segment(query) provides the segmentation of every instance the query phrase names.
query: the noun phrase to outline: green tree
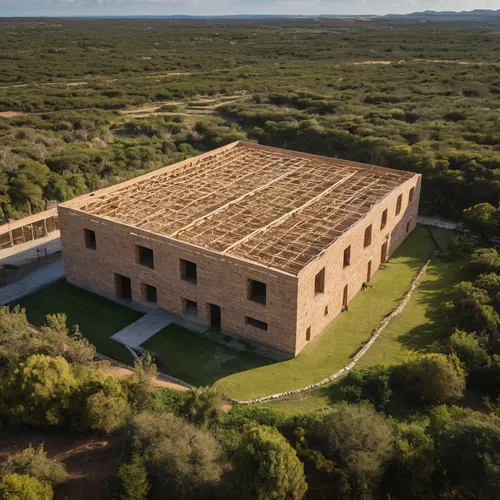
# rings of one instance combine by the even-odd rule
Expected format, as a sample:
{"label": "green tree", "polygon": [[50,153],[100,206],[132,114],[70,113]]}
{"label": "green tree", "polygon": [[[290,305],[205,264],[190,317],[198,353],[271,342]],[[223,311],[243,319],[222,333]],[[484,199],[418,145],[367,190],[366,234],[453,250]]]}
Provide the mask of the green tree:
{"label": "green tree", "polygon": [[76,389],[77,383],[72,373],[70,366],[64,358],[58,356],[53,358],[38,354],[29,357],[25,363],[21,363],[10,371],[2,382],[0,398],[2,411],[13,420],[26,424],[38,426],[55,426],[63,424],[66,418],[71,396]]}
{"label": "green tree", "polygon": [[394,451],[394,435],[384,416],[378,413],[370,404],[338,404],[325,414],[313,428],[313,436],[316,441],[309,444],[323,450],[326,457],[331,460],[346,471],[350,487],[352,498],[357,498],[367,496],[377,487],[386,466]]}
{"label": "green tree", "polygon": [[450,357],[443,354],[432,353],[408,360],[404,363],[403,367],[405,374],[405,378],[408,389],[416,394],[421,401],[435,403],[433,404],[448,403],[461,399],[465,389],[465,375],[463,371],[460,367],[456,358]]}
{"label": "green tree", "polygon": [[180,499],[198,499],[209,498],[218,488],[222,472],[221,453],[220,447],[212,434],[168,413],[156,414],[146,412],[135,416],[131,423],[128,435],[130,444],[133,451],[142,455],[150,476],[154,481],[155,486],[160,495],[167,495]]}
{"label": "green tree", "polygon": [[471,267],[478,272],[486,273],[491,272],[495,272],[500,270],[500,256],[498,252],[495,248],[479,248],[472,254],[470,262]]}
{"label": "green tree", "polygon": [[67,476],[66,468],[59,460],[49,458],[46,453],[42,444],[36,449],[31,446],[21,451],[9,456],[7,460],[0,465],[0,477],[10,474],[14,474],[27,475],[35,478],[43,482],[50,482],[53,486],[65,480]]}
{"label": "green tree", "polygon": [[143,460],[139,454],[136,453],[132,455],[130,463],[121,465],[118,473],[118,477],[121,482],[122,492],[120,496],[121,500],[145,500],[148,494],[149,486],[146,467],[145,466]]}
{"label": "green tree", "polygon": [[479,233],[483,238],[487,239],[498,232],[499,226],[499,211],[495,207],[488,203],[481,203],[463,211],[463,218],[465,225],[474,232]]}
{"label": "green tree", "polygon": [[474,370],[486,365],[488,362],[488,353],[479,343],[477,335],[456,329],[449,339],[449,344],[451,352],[456,354],[460,361],[464,364],[468,371]]}
{"label": "green tree", "polygon": [[269,427],[259,426],[246,431],[239,446],[233,457],[233,479],[231,485],[231,493],[234,498],[267,500],[268,499],[302,499],[306,493],[307,487],[305,480],[304,467],[298,458],[296,452],[278,431]]}
{"label": "green tree", "polygon": [[214,420],[217,418],[221,403],[221,398],[220,394],[215,387],[206,387],[204,388],[196,388],[188,391],[184,399],[184,403],[178,413],[189,421],[198,425],[202,425]]}
{"label": "green tree", "polygon": [[486,418],[477,416],[474,413],[448,427],[440,436],[438,443],[438,456],[442,469],[442,481],[445,492],[451,492],[459,498],[473,498],[481,500],[494,500],[500,498],[500,419],[492,416]]}
{"label": "green tree", "polygon": [[49,483],[44,483],[34,478],[27,475],[9,474],[0,479],[0,497],[4,500],[53,500],[53,490]]}

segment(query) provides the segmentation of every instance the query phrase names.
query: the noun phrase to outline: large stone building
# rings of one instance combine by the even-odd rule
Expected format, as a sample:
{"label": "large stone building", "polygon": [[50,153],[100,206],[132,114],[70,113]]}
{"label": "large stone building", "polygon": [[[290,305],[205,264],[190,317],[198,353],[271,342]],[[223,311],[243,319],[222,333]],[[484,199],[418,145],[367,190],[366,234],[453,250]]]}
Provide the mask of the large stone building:
{"label": "large stone building", "polygon": [[114,186],[72,200],[59,206],[59,219],[67,278],[72,283],[113,298],[149,304],[183,316],[200,324],[244,337],[287,353],[295,355],[325,328],[416,226],[421,180],[418,174],[256,145],[252,143],[237,142],[227,146]]}

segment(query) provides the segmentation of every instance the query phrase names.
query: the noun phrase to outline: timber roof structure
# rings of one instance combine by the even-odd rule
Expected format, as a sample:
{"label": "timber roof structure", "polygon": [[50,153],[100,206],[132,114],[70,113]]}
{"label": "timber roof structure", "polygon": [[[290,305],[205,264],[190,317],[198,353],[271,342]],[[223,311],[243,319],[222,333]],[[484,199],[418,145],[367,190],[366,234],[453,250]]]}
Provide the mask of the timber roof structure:
{"label": "timber roof structure", "polygon": [[64,205],[94,216],[101,217],[237,258],[295,275],[370,211],[373,206],[401,184],[417,174],[268,147],[245,142],[237,142],[213,151],[106,189],[70,201]]}

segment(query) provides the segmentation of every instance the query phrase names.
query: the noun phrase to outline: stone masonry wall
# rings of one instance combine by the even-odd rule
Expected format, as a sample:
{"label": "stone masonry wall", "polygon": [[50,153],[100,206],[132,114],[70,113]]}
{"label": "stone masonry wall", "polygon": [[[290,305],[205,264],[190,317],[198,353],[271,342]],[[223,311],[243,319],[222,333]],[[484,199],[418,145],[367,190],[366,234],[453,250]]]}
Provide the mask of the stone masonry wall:
{"label": "stone masonry wall", "polygon": [[[97,290],[111,297],[116,297],[114,273],[131,278],[133,300],[139,302],[145,301],[143,284],[157,287],[158,307],[180,315],[184,314],[183,299],[188,299],[198,303],[198,320],[209,327],[210,321],[209,303],[219,305],[221,309],[222,330],[245,337],[293,355],[295,351],[295,337],[297,294],[297,277],[275,271],[227,256],[223,256],[191,245],[102,218],[91,216],[71,208],[59,206],[62,246],[67,279],[75,284]],[[247,300],[248,279],[253,279],[267,283],[267,304],[263,305]],[[180,258],[197,264],[197,285],[180,279]],[[137,262],[136,245],[154,249],[154,270],[144,266]],[[97,248],[94,250],[85,246],[84,228],[95,231]],[[268,323],[268,330],[264,331],[245,323],[246,316]]]}
{"label": "stone masonry wall", "polygon": [[[319,335],[341,310],[343,299],[344,286],[348,284],[348,302],[360,291],[362,283],[367,281],[368,262],[371,261],[371,277],[381,265],[381,251],[383,243],[387,241],[387,259],[416,226],[421,182],[421,175],[416,175],[393,191],[352,228],[342,236],[317,259],[304,268],[298,275],[299,284],[297,328],[297,353],[307,344],[306,331],[310,328],[310,340]],[[315,275],[325,268],[325,282],[324,293],[315,294]],[[344,268],[343,263],[344,250],[351,245],[350,265]],[[365,228],[372,226],[371,244],[364,248]],[[402,205],[400,214],[396,216],[397,198],[402,193]],[[387,208],[387,224],[381,231],[381,216]],[[414,190],[412,202],[409,204],[409,193],[412,186]]]}

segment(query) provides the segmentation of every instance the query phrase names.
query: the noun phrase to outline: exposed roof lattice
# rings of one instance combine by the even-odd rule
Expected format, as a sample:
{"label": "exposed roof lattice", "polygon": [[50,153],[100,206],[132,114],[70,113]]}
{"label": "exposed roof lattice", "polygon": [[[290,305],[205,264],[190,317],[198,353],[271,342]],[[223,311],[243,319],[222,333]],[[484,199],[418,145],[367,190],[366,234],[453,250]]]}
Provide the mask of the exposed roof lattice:
{"label": "exposed roof lattice", "polygon": [[341,160],[327,158],[260,146],[251,143],[237,142],[214,151],[127,182],[74,200],[66,205],[93,215],[106,218],[148,231],[173,238],[224,254],[251,261],[295,275],[365,215],[378,202],[398,186],[416,174],[409,172],[393,170]]}

